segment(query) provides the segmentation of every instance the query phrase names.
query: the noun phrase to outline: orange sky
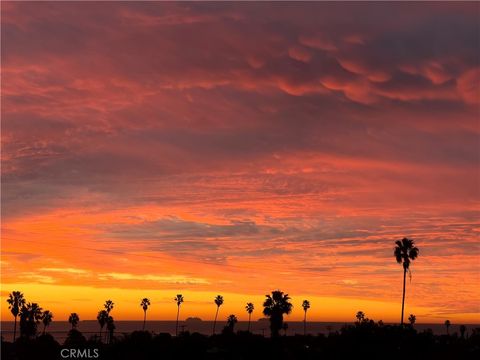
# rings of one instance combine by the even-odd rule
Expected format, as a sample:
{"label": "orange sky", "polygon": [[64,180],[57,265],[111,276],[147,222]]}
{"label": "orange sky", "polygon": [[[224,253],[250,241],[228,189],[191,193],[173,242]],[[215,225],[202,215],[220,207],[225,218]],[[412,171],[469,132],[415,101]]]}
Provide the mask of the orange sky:
{"label": "orange sky", "polygon": [[2,2],[2,268],[1,320],[12,318],[4,301],[10,291],[19,290],[64,321],[73,310],[83,319],[93,319],[107,297],[114,301],[116,319],[141,319],[140,298],[151,297],[150,319],[174,319],[177,310],[173,298],[178,292],[186,296],[181,315],[211,319],[215,314],[214,296],[224,294],[225,302],[220,315],[246,319],[245,302],[255,302],[254,318],[261,318],[261,303],[266,293],[278,288],[292,295],[294,307],[291,319],[302,319],[301,301],[311,299],[310,319],[321,321],[351,321],[359,309],[376,320],[399,321],[403,271],[393,257],[394,241],[406,236],[415,239],[421,255],[412,265],[412,280],[407,283],[406,314],[415,313],[419,322],[480,323],[479,174],[479,124],[478,3],[462,4],[439,3],[417,4],[415,13],[406,4],[293,4],[91,3],[87,4]]}

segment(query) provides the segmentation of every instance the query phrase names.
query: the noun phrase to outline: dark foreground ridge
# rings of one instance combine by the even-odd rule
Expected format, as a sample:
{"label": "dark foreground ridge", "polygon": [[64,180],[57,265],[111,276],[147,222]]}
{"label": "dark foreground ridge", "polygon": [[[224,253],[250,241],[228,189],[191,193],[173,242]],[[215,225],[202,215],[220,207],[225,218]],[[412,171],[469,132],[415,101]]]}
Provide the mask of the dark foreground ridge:
{"label": "dark foreground ridge", "polygon": [[226,326],[221,334],[208,336],[197,333],[182,332],[176,337],[166,334],[153,335],[146,331],[136,331],[132,333],[113,337],[109,343],[100,342],[98,335],[87,339],[77,329],[72,329],[64,343],[60,345],[49,333],[33,338],[20,337],[14,343],[2,341],[2,360],[13,360],[100,359],[130,360],[157,359],[249,359],[275,360],[288,359],[448,359],[480,359],[480,329],[473,329],[467,334],[435,335],[430,331],[417,332],[413,326],[384,325],[371,320],[345,326],[339,331],[326,335],[320,334],[316,336],[307,335],[281,336],[269,338],[244,331],[234,333]]}

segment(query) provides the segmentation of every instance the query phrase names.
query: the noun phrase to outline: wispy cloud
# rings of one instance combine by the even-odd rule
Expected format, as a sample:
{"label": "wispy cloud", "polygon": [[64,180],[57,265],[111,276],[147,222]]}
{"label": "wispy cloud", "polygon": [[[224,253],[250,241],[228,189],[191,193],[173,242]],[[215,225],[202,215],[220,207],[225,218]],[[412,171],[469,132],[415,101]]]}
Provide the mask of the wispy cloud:
{"label": "wispy cloud", "polygon": [[164,283],[177,284],[189,285],[202,284],[210,284],[207,280],[200,278],[191,277],[176,275],[167,275],[163,276],[147,274],[143,275],[137,275],[129,273],[119,273],[114,272],[110,273],[102,273],[98,274],[98,278],[104,280],[114,279],[115,280],[131,280],[148,281],[152,281]]}

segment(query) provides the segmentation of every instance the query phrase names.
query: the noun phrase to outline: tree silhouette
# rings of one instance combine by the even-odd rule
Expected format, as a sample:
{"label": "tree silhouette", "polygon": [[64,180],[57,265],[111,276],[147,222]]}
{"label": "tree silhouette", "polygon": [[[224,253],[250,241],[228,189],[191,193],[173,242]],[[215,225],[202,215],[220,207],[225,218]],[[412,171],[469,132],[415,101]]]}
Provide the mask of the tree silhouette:
{"label": "tree silhouette", "polygon": [[175,334],[177,337],[178,333],[178,329],[179,317],[180,307],[183,302],[184,302],[184,298],[182,294],[177,294],[174,300],[176,302],[177,306],[177,310],[176,325]]}
{"label": "tree silhouette", "polygon": [[44,326],[43,331],[43,333],[45,336],[46,328],[49,326],[53,319],[53,314],[51,311],[47,310],[45,310],[42,315],[42,321]]}
{"label": "tree silhouette", "polygon": [[459,329],[460,330],[461,338],[464,339],[465,339],[465,335],[466,329],[467,329],[465,325],[461,325]]}
{"label": "tree silhouette", "polygon": [[218,294],[214,300],[214,304],[215,303],[217,307],[214,321],[213,326],[213,334],[215,334],[216,323],[220,306],[222,305],[224,301],[223,296],[219,295]]}
{"label": "tree silhouette", "polygon": [[254,304],[250,302],[248,302],[245,307],[246,310],[249,315],[248,322],[248,330],[246,331],[250,332],[251,319],[251,315],[254,310]]}
{"label": "tree silhouette", "polygon": [[145,330],[146,320],[146,313],[150,304],[150,300],[147,298],[143,298],[141,301],[140,305],[142,308],[144,312],[143,329],[144,330]]}
{"label": "tree silhouette", "polygon": [[444,324],[445,324],[447,331],[447,335],[449,335],[449,329],[451,325],[451,324],[450,320],[446,320]]}
{"label": "tree silhouette", "polygon": [[272,337],[278,337],[283,324],[283,314],[287,315],[291,313],[293,305],[290,302],[290,297],[286,294],[279,290],[274,290],[276,291],[272,291],[271,295],[266,295],[266,298],[263,304],[264,309],[263,312],[264,315],[270,318],[270,328]]}
{"label": "tree silhouette", "polygon": [[358,311],[356,315],[357,323],[358,324],[359,324],[365,321],[365,313],[362,311]]}
{"label": "tree silhouette", "polygon": [[73,330],[75,328],[76,328],[80,319],[77,313],[71,313],[69,317],[68,321],[71,325]]}
{"label": "tree silhouette", "polygon": [[20,313],[20,309],[24,306],[26,301],[23,294],[19,291],[12,291],[14,292],[10,293],[8,299],[6,300],[9,306],[9,308],[11,312],[14,317],[14,324],[13,341],[15,341],[16,333],[17,321],[17,317]]}
{"label": "tree silhouette", "polygon": [[403,325],[404,313],[405,294],[406,282],[406,277],[407,271],[411,276],[410,267],[410,263],[417,258],[419,253],[419,249],[415,245],[414,240],[413,240],[404,237],[401,241],[399,240],[395,242],[396,246],[394,250],[394,255],[396,259],[397,263],[402,264],[404,272],[403,273],[403,291],[402,300],[401,321],[401,325]]}
{"label": "tree silhouette", "polygon": [[20,318],[20,328],[21,336],[30,337],[35,336],[37,329],[37,324],[41,321],[42,317],[42,308],[36,303],[28,303],[22,306],[19,314]]}
{"label": "tree silhouette", "polygon": [[112,316],[108,316],[106,322],[108,334],[107,332],[106,337],[108,336],[108,338],[106,340],[107,343],[111,343],[111,342],[113,338],[114,331],[116,327],[114,323],[114,319]]}
{"label": "tree silhouette", "polygon": [[223,331],[225,333],[233,334],[235,325],[238,321],[238,320],[236,316],[232,314],[227,318],[227,323]]}
{"label": "tree silhouette", "polygon": [[410,314],[409,318],[408,319],[410,323],[410,324],[413,328],[414,323],[415,325],[416,320],[416,316],[414,314]]}
{"label": "tree silhouette", "polygon": [[107,311],[105,310],[101,310],[98,312],[97,319],[97,320],[100,326],[100,332],[99,337],[100,335],[100,341],[102,338],[102,331],[107,321],[109,316]]}
{"label": "tree silhouette", "polygon": [[114,306],[114,304],[112,300],[107,300],[104,305],[104,307],[108,315],[109,315]]}
{"label": "tree silhouette", "polygon": [[310,302],[307,300],[303,300],[302,307],[304,311],[304,337],[306,334],[306,324],[307,312],[310,307]]}

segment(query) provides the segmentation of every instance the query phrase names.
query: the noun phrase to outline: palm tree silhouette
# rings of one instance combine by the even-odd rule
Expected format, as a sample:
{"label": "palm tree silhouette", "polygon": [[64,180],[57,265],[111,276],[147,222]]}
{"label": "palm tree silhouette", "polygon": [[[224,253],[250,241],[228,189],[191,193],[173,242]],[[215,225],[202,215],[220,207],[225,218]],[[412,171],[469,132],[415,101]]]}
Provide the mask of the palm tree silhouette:
{"label": "palm tree silhouette", "polygon": [[108,315],[109,315],[114,306],[114,304],[112,300],[107,300],[104,305],[104,307]]}
{"label": "palm tree silhouette", "polygon": [[416,316],[414,314],[410,314],[409,318],[408,319],[410,323],[410,324],[413,328],[414,323],[415,325],[416,320]]}
{"label": "palm tree silhouette", "polygon": [[449,335],[449,328],[451,325],[451,324],[450,320],[446,320],[444,324],[445,324],[447,331],[447,335]]}
{"label": "palm tree silhouette", "polygon": [[219,295],[217,295],[214,300],[215,303],[217,307],[215,316],[213,326],[213,334],[215,334],[216,323],[220,306],[222,305],[224,301],[223,296]]}
{"label": "palm tree silhouette", "polygon": [[182,294],[177,294],[174,300],[176,302],[177,306],[177,310],[176,325],[175,335],[176,335],[177,337],[178,333],[179,313],[181,304],[184,302],[184,298]]}
{"label": "palm tree silhouette", "polygon": [[238,320],[236,316],[232,314],[233,315],[229,315],[229,316],[227,319],[227,324],[224,330],[224,332],[233,333],[234,331],[235,324],[239,321]]}
{"label": "palm tree silhouette", "polygon": [[45,335],[46,329],[49,326],[53,319],[53,314],[51,311],[47,310],[45,310],[42,315],[42,321],[44,326],[43,331],[43,335]]}
{"label": "palm tree silhouette", "polygon": [[31,315],[30,316],[36,321],[34,322],[38,322],[41,320],[42,316],[43,309],[40,307],[38,303],[31,303],[29,306]]}
{"label": "palm tree silhouette", "polygon": [[403,325],[404,313],[405,294],[406,282],[406,275],[408,270],[410,276],[411,275],[410,268],[410,263],[417,258],[419,253],[419,249],[415,245],[414,240],[413,240],[404,237],[401,241],[399,240],[395,242],[396,246],[394,250],[394,255],[398,264],[403,264],[404,273],[403,274],[403,291],[402,302],[401,321],[401,325]]}
{"label": "palm tree silhouette", "polygon": [[245,307],[246,310],[249,315],[248,322],[248,327],[247,331],[250,332],[251,319],[251,315],[254,310],[254,304],[250,302],[248,302]]}
{"label": "palm tree silhouette", "polygon": [[71,313],[69,317],[68,321],[71,325],[73,330],[75,328],[76,328],[80,319],[77,313]]}
{"label": "palm tree silhouette", "polygon": [[358,324],[362,323],[365,319],[365,313],[362,311],[358,311],[356,315],[357,322]]}
{"label": "palm tree silhouette", "polygon": [[271,337],[278,337],[283,325],[283,315],[286,314],[287,315],[291,313],[293,306],[290,302],[290,297],[286,294],[279,290],[274,290],[276,291],[272,291],[271,295],[266,295],[266,299],[263,304],[264,309],[262,313],[270,318]]}
{"label": "palm tree silhouette", "polygon": [[23,294],[19,291],[13,291],[13,292],[9,294],[9,298],[7,300],[8,305],[9,303],[9,308],[11,312],[14,317],[14,324],[13,341],[15,341],[16,333],[17,321],[17,317],[20,313],[20,309],[24,306],[26,301]]}
{"label": "palm tree silhouette", "polygon": [[308,300],[304,300],[302,304],[302,307],[304,311],[304,337],[306,334],[306,324],[307,312],[310,307],[310,302]]}
{"label": "palm tree silhouette", "polygon": [[144,330],[145,330],[146,320],[146,313],[150,304],[150,300],[147,298],[143,298],[140,304],[144,312],[143,329]]}
{"label": "palm tree silhouette", "polygon": [[107,321],[109,316],[106,310],[101,310],[98,312],[97,319],[97,320],[100,326],[100,335],[99,333],[100,341],[102,338],[102,331]]}
{"label": "palm tree silhouette", "polygon": [[107,318],[106,323],[108,332],[106,334],[106,342],[110,344],[113,338],[114,331],[116,327],[114,323],[114,318],[111,316],[107,316]]}
{"label": "palm tree silhouette", "polygon": [[35,335],[37,331],[37,325],[42,318],[42,308],[36,303],[28,303],[22,306],[19,314],[20,318],[20,330],[22,336],[30,337]]}

